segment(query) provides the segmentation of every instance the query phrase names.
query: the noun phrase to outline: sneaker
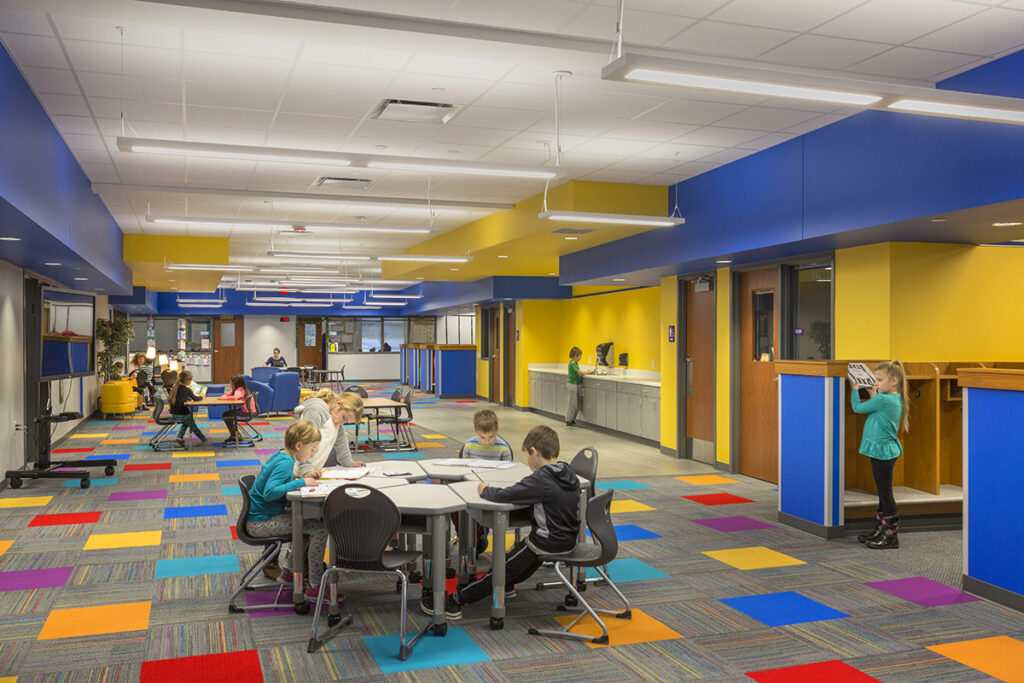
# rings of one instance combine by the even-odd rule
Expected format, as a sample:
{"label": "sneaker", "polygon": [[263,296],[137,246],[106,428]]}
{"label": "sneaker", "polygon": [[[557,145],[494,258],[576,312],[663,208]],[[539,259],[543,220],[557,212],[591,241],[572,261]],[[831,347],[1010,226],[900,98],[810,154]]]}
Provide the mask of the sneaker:
{"label": "sneaker", "polygon": [[519,593],[517,589],[513,586],[506,586],[505,593],[505,600],[511,599],[517,597]]}
{"label": "sneaker", "polygon": [[274,579],[278,582],[286,586],[290,586],[294,584],[294,575],[290,570],[286,569],[281,569],[280,574]]}
{"label": "sneaker", "polygon": [[184,448],[186,445],[184,440],[182,439],[178,438],[173,442],[178,446]]}
{"label": "sneaker", "polygon": [[209,439],[206,437],[204,436],[200,438],[200,443],[205,445],[205,444],[209,443]]}
{"label": "sneaker", "polygon": [[265,577],[275,582],[282,575],[282,569],[275,561],[263,567],[262,571]]}
{"label": "sneaker", "polygon": [[457,600],[455,594],[451,594],[447,596],[445,603],[445,615],[448,620],[460,620],[462,616],[462,605],[455,600]]}
{"label": "sneaker", "polygon": [[433,593],[425,592],[421,595],[420,604],[420,608],[423,613],[431,617],[434,613],[434,608]]}
{"label": "sneaker", "polygon": [[304,594],[306,602],[312,603],[315,605],[319,600],[328,601],[328,595],[320,596],[319,585],[315,587],[306,587]]}

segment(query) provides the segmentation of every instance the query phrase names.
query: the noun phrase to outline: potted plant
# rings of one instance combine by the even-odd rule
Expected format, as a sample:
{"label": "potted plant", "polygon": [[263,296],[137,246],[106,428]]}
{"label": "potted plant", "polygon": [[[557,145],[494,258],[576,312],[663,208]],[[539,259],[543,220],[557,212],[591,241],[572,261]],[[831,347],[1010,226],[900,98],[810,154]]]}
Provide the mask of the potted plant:
{"label": "potted plant", "polygon": [[103,343],[103,349],[97,353],[97,361],[99,373],[105,381],[116,373],[115,362],[122,358],[121,351],[134,337],[134,328],[131,320],[124,318],[111,320],[97,319],[96,332],[97,339]]}

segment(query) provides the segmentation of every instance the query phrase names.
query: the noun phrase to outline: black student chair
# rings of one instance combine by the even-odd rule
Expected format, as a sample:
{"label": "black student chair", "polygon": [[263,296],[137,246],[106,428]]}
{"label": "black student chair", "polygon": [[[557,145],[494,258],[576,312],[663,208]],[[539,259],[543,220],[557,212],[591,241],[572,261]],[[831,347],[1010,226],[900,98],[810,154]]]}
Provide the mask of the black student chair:
{"label": "black student chair", "polygon": [[[234,613],[271,609],[294,607],[289,594],[285,596],[286,602],[281,602],[281,596],[288,587],[283,584],[262,582],[258,584],[254,582],[260,575],[263,569],[277,558],[283,543],[291,542],[291,533],[276,536],[264,537],[252,537],[245,528],[251,503],[250,492],[255,480],[255,475],[250,474],[238,477],[238,483],[242,498],[242,505],[236,524],[236,533],[240,541],[251,546],[263,546],[263,551],[258,560],[243,574],[238,587],[229,600],[228,611]],[[234,604],[246,591],[274,589],[278,591],[274,602],[266,605],[248,606],[241,606]]]}
{"label": "black student chair", "polygon": [[[402,517],[395,504],[381,491],[357,484],[344,485],[332,491],[324,502],[323,517],[333,551],[333,564],[326,569],[320,583],[319,594],[323,597],[330,576],[344,571],[397,574],[401,583],[401,611],[399,660],[406,660],[419,636],[407,645],[407,605],[408,578],[402,568],[416,561],[422,554],[418,551],[388,551],[387,547],[397,533]],[[353,617],[350,613],[320,636],[318,632],[323,600],[317,600],[311,635],[307,649],[309,653],[315,652],[338,631],[352,623]],[[336,583],[331,583],[331,605],[337,601]]]}
{"label": "black student chair", "polygon": [[[397,409],[396,413],[392,415],[381,414],[377,419],[379,425],[388,425],[392,426],[397,444],[395,450],[416,450],[415,437],[411,425],[413,418],[411,402],[412,391],[405,393],[401,400],[405,405]],[[407,446],[401,445],[401,439],[404,435],[406,439]]]}
{"label": "black student chair", "polygon": [[155,451],[162,451],[180,449],[181,447],[174,443],[173,431],[181,425],[175,421],[168,415],[162,415],[165,403],[162,396],[155,395],[153,399],[154,403],[153,419],[158,428],[157,432],[151,439],[149,443],[150,447]]}
{"label": "black student chair", "polygon": [[[588,506],[596,492],[596,487],[598,463],[598,453],[595,447],[583,447],[573,458],[570,463],[570,468],[575,472],[577,476],[591,481],[591,485],[587,493]],[[587,579],[583,570],[575,581],[578,590],[585,591],[587,584],[599,582],[603,580],[598,577]],[[536,590],[543,590],[547,588],[557,588],[561,586],[561,582],[556,582],[537,583]],[[575,602],[571,595],[566,595],[566,602],[567,606],[574,606]]]}
{"label": "black student chair", "polygon": [[[609,490],[589,500],[585,522],[591,533],[593,541],[578,541],[572,552],[559,554],[537,554],[540,560],[553,562],[553,568],[562,583],[585,609],[576,618],[562,629],[548,630],[529,628],[528,632],[533,635],[584,640],[597,644],[608,644],[608,629],[597,613],[611,615],[623,619],[631,619],[631,610],[628,600],[611,580],[603,567],[617,556],[617,539],[610,514],[610,507],[614,491]],[[610,586],[625,606],[623,612],[592,607],[562,571],[563,566],[571,568],[594,568],[606,584]],[[571,632],[572,628],[588,613],[603,631],[600,637]],[[566,611],[565,605],[558,605],[557,609]]]}

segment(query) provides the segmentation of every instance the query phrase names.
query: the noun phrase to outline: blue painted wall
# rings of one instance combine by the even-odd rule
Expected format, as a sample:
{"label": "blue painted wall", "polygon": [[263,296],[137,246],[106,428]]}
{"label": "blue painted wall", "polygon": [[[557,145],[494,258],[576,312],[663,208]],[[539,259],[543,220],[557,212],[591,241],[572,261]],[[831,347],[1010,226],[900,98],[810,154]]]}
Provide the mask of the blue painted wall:
{"label": "blue painted wall", "polygon": [[[22,243],[3,243],[1,259],[48,275],[70,287],[94,290],[101,286],[107,293],[126,294],[131,291],[132,275],[123,261],[122,233],[100,198],[92,192],[90,183],[7,52],[0,45],[0,129],[7,131],[0,146],[0,216],[4,233],[22,237]],[[58,269],[43,266],[43,261],[58,260],[64,265]],[[72,280],[75,276],[89,278],[85,282]]]}
{"label": "blue painted wall", "polygon": [[825,422],[825,378],[809,376],[780,374],[780,412],[779,429],[782,448],[779,477],[780,511],[819,525],[825,525],[824,452]]}

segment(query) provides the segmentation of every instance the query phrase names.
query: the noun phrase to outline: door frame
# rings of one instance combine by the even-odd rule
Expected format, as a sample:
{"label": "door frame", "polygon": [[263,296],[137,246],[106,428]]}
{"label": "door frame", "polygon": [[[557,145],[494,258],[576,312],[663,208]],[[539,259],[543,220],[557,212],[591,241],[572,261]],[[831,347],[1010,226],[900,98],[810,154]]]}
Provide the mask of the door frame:
{"label": "door frame", "polygon": [[515,341],[514,337],[516,328],[515,322],[516,306],[514,302],[502,304],[500,309],[502,313],[502,333],[504,337],[504,352],[501,359],[503,386],[501,405],[508,407],[514,406],[515,392]]}
{"label": "door frame", "polygon": [[[689,351],[687,347],[687,315],[688,311],[686,301],[689,281],[704,278],[710,279],[717,298],[717,275],[715,271],[704,271],[677,276],[677,316],[676,345],[677,391],[676,401],[677,407],[676,438],[677,448],[675,453],[665,449],[676,457],[682,459],[693,459],[693,440],[686,434],[687,414],[686,402],[687,370],[686,361]],[[712,385],[712,400],[715,406],[714,417],[716,427],[715,438],[711,439],[717,450],[717,368],[718,353],[717,342],[717,324],[718,313],[716,304],[712,324],[712,334],[714,338],[712,345],[712,358],[714,379]]]}

